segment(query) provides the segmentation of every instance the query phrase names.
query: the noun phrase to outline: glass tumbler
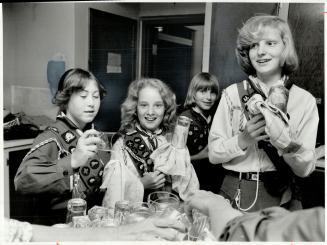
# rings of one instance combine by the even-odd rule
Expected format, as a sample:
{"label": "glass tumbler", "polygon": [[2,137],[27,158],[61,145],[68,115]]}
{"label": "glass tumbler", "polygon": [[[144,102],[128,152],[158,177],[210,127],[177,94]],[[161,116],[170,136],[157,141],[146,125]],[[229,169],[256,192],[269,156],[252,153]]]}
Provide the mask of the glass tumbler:
{"label": "glass tumbler", "polygon": [[72,222],[73,217],[78,216],[85,216],[86,214],[87,207],[87,203],[84,199],[80,198],[74,198],[69,200],[67,206],[67,210],[66,223],[68,224]]}
{"label": "glass tumbler", "polygon": [[119,225],[123,224],[125,217],[130,213],[131,209],[129,201],[123,200],[121,201],[117,201],[115,204],[114,217],[114,221],[115,225],[119,226]]}
{"label": "glass tumbler", "polygon": [[152,192],[148,197],[148,203],[152,211],[158,214],[159,214],[163,213],[165,209],[169,208],[173,208],[177,210],[179,209],[180,201],[178,197],[174,194],[169,192],[163,191],[155,191],[157,192]]}
{"label": "glass tumbler", "polygon": [[111,141],[112,133],[108,132],[100,132],[99,136],[102,141],[102,143],[98,144],[98,150],[101,151],[111,151]]}
{"label": "glass tumbler", "polygon": [[189,118],[185,116],[179,116],[176,123],[173,136],[172,139],[172,144],[175,148],[182,149],[186,147],[187,140],[190,124],[192,120]]}

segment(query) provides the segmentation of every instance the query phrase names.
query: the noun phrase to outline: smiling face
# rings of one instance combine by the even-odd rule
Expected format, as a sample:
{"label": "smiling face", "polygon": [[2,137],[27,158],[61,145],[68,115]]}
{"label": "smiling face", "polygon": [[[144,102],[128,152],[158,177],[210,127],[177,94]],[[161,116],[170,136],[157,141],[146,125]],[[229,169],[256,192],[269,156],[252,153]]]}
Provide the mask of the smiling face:
{"label": "smiling face", "polygon": [[66,113],[68,118],[76,124],[79,128],[83,129],[87,123],[89,123],[93,121],[99,110],[100,104],[100,96],[98,87],[96,82],[92,80],[89,80],[86,85],[85,88],[80,91],[76,92],[72,94],[68,103]]}
{"label": "smiling face", "polygon": [[249,57],[251,62],[253,66],[256,71],[258,77],[263,81],[276,77],[278,81],[280,79],[282,71],[282,67],[284,62],[283,53],[285,46],[281,37],[279,30],[268,26],[264,27],[261,38],[257,43],[253,43],[249,51]]}
{"label": "smiling face", "polygon": [[207,90],[199,90],[195,93],[194,100],[197,108],[202,112],[209,111],[214,104],[217,98],[217,94],[215,93],[210,89],[205,89]]}
{"label": "smiling face", "polygon": [[139,92],[138,96],[137,109],[137,114],[140,125],[145,129],[153,132],[159,128],[164,116],[165,110],[164,102],[158,90],[158,89],[149,86],[142,88]]}

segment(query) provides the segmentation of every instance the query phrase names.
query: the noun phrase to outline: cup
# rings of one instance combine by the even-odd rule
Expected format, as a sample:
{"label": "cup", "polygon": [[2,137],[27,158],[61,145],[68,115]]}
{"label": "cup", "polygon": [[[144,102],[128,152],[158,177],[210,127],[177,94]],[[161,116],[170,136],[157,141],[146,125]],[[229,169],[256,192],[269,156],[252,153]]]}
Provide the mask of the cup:
{"label": "cup", "polygon": [[152,215],[152,213],[149,208],[149,210],[139,210],[132,212],[128,214],[124,217],[123,224],[128,224],[137,223],[142,221],[148,218]]}
{"label": "cup", "polygon": [[147,212],[151,211],[150,208],[149,204],[146,202],[135,202],[131,204],[130,205],[130,211],[131,213],[145,211],[143,212]]}
{"label": "cup", "polygon": [[172,144],[175,148],[182,149],[186,147],[187,140],[190,124],[192,120],[189,118],[185,116],[179,116],[176,123],[173,136],[172,139]]}
{"label": "cup", "polygon": [[180,202],[178,196],[172,193],[164,191],[155,191],[157,192],[152,192],[148,197],[148,203],[152,211],[159,214],[163,213],[163,211],[167,208],[173,208],[177,210],[179,209]]}
{"label": "cup", "polygon": [[73,218],[73,217],[80,216],[86,216],[87,204],[85,200],[81,198],[74,198],[69,200],[67,206],[67,210],[66,223],[69,224],[72,222]]}
{"label": "cup", "polygon": [[204,233],[203,233],[206,226],[207,226],[208,220],[208,216],[205,215],[198,210],[196,209],[194,209],[192,210],[193,222],[189,230],[188,231],[188,241],[195,241],[202,240]]}
{"label": "cup", "polygon": [[111,141],[112,133],[108,132],[100,132],[99,136],[102,141],[102,143],[98,144],[98,150],[101,151],[111,151],[112,145],[111,146]]}
{"label": "cup", "polygon": [[115,204],[114,217],[114,221],[115,225],[119,226],[119,225],[123,224],[125,217],[130,213],[130,209],[131,210],[129,201],[125,200],[121,200],[123,201],[117,201]]}
{"label": "cup", "polygon": [[109,210],[105,207],[98,206],[94,206],[88,211],[88,215],[91,221],[100,220],[108,219],[109,217]]}

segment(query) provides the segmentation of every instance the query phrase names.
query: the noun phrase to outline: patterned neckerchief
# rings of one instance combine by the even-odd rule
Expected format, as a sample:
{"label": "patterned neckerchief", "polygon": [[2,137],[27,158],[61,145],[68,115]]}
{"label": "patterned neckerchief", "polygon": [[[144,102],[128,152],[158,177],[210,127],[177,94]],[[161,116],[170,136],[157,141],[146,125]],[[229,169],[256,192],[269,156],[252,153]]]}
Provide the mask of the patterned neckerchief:
{"label": "patterned neckerchief", "polygon": [[148,140],[151,146],[153,152],[153,150],[154,150],[158,147],[158,143],[157,136],[162,134],[162,129],[158,129],[156,130],[152,133],[143,129],[141,126],[142,125],[137,124],[136,127],[135,126],[137,132],[143,136],[145,136]]}

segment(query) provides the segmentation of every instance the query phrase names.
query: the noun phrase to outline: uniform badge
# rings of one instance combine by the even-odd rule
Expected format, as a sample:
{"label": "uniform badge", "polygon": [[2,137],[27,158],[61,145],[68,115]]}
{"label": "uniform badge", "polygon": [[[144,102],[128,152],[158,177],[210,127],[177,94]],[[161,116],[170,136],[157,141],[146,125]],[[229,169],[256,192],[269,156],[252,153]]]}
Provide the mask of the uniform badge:
{"label": "uniform badge", "polygon": [[69,144],[77,137],[70,131],[66,131],[66,132],[62,134],[62,137],[67,144]]}
{"label": "uniform badge", "polygon": [[99,165],[99,161],[95,160],[91,160],[90,163],[91,168],[93,169],[97,169]]}
{"label": "uniform badge", "polygon": [[82,175],[87,176],[90,174],[90,169],[89,168],[85,166],[85,168],[84,166],[81,170]]}
{"label": "uniform badge", "polygon": [[244,95],[242,98],[242,102],[245,103],[249,100],[249,96],[248,95]]}
{"label": "uniform badge", "polygon": [[132,146],[133,148],[134,143],[132,142],[134,141],[128,140],[126,143],[127,146],[131,148]]}
{"label": "uniform badge", "polygon": [[141,138],[139,137],[135,137],[134,140],[135,143],[140,143],[141,142]]}
{"label": "uniform badge", "polygon": [[89,185],[93,185],[96,181],[95,177],[90,177],[92,178],[89,178],[87,182],[88,182]]}

